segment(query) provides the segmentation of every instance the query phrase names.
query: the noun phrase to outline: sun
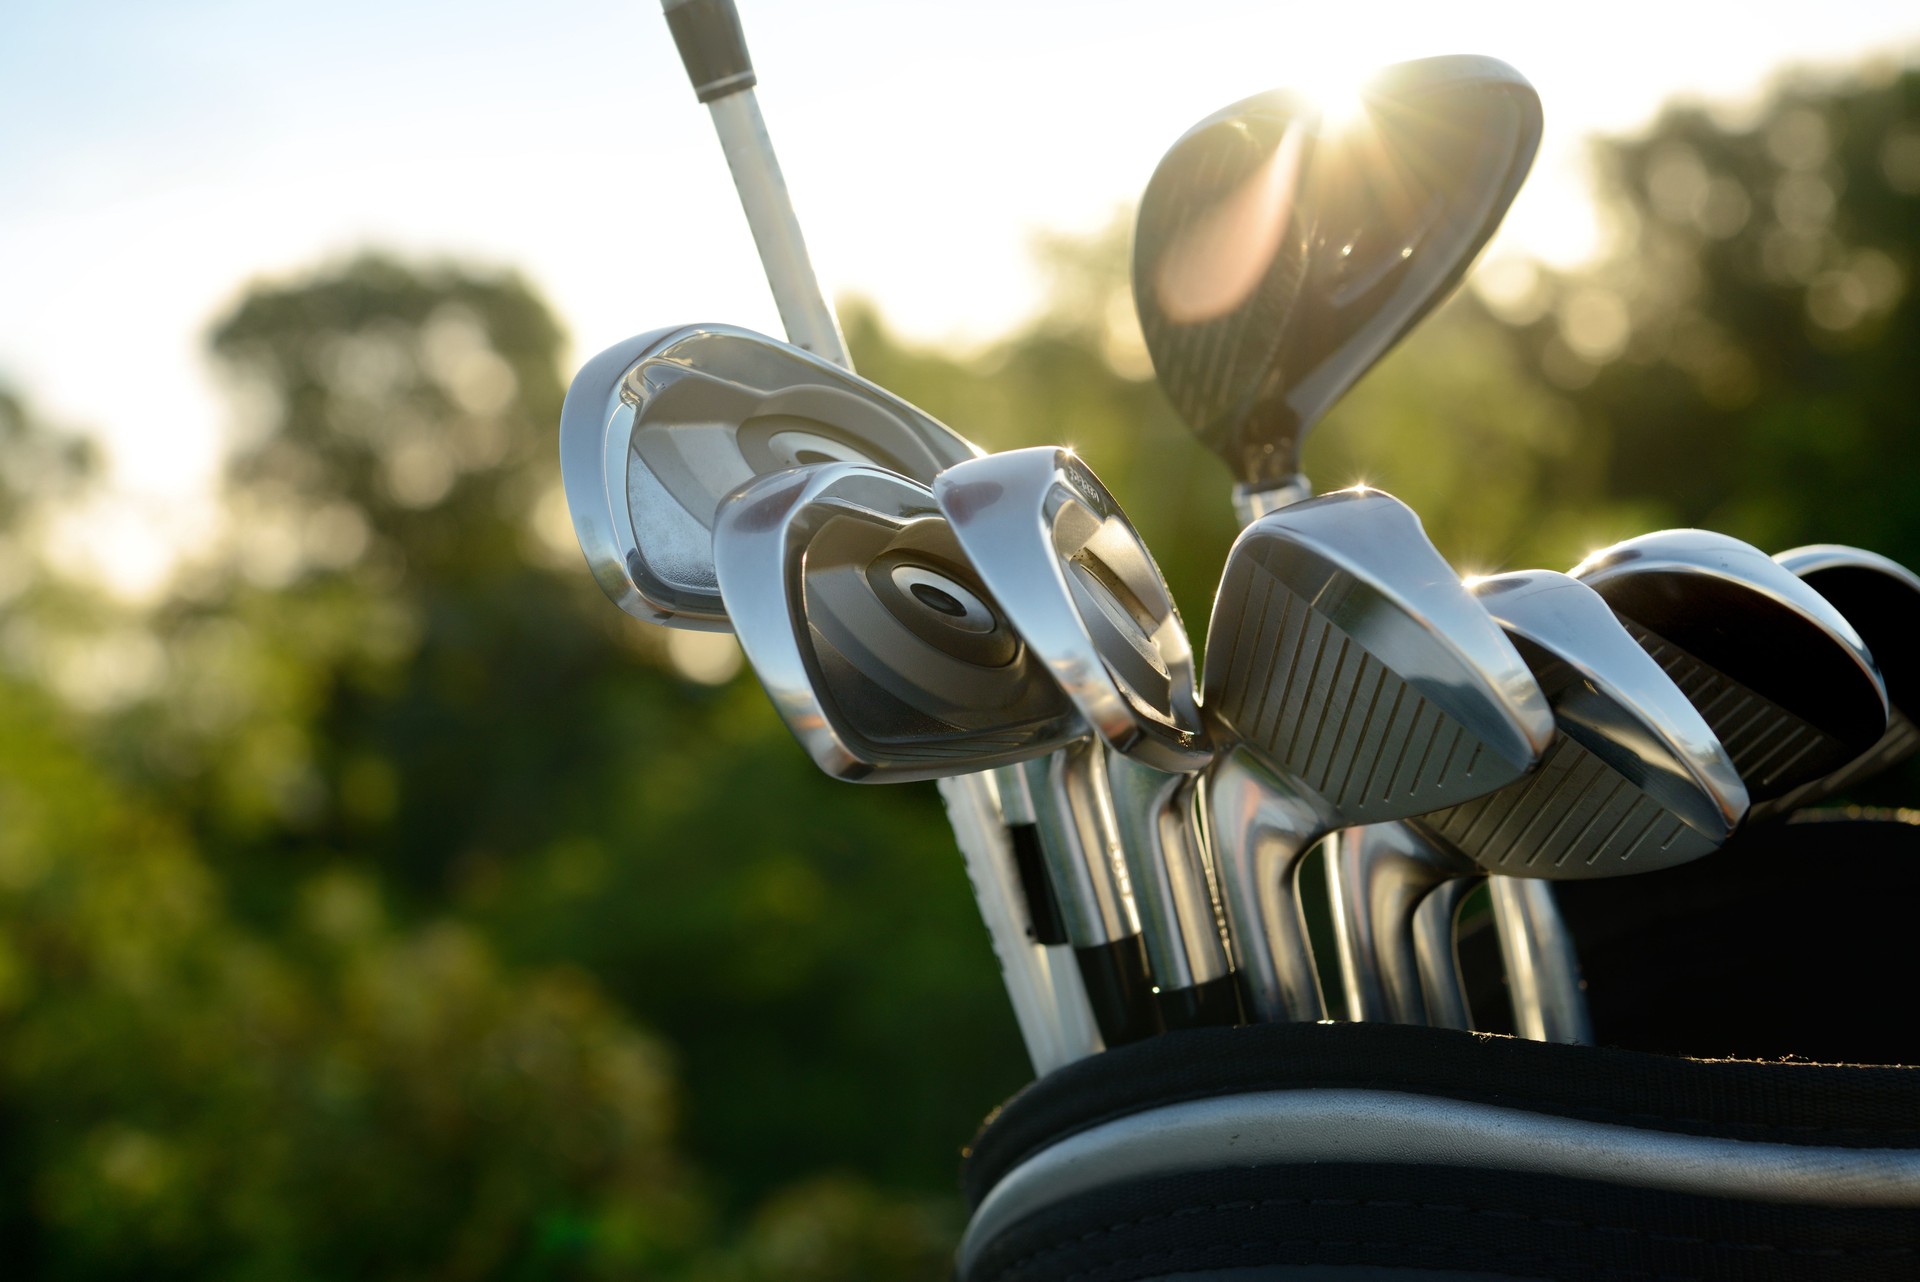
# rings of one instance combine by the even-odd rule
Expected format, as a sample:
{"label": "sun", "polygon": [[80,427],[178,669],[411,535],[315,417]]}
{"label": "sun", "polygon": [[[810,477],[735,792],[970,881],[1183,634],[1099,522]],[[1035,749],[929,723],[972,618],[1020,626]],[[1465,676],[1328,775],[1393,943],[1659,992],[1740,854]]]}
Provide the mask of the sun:
{"label": "sun", "polygon": [[1364,89],[1378,67],[1374,63],[1336,58],[1317,62],[1310,68],[1304,69],[1294,88],[1319,110],[1323,135],[1336,135],[1347,131],[1367,118]]}

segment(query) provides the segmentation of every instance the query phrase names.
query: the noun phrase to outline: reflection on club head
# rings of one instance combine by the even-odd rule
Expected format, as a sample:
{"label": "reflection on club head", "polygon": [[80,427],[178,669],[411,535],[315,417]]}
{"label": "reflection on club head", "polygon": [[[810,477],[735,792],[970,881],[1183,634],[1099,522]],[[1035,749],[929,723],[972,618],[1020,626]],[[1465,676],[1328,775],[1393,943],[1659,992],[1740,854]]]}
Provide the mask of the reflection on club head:
{"label": "reflection on club head", "polygon": [[1749,544],[1708,530],[1659,531],[1615,544],[1584,559],[1571,573],[1595,589],[1633,635],[1687,695],[1726,748],[1755,805],[1772,800],[1843,766],[1873,746],[1887,729],[1888,704],[1882,679],[1862,640],[1838,610],[1800,579]]}
{"label": "reflection on club head", "polygon": [[1162,159],[1141,198],[1132,275],[1141,325],[1160,382],[1189,428],[1224,460],[1244,487],[1258,491],[1285,485],[1299,472],[1299,450],[1311,425],[1458,283],[1497,227],[1532,163],[1542,130],[1538,97],[1520,74],[1497,60],[1456,55],[1388,66],[1366,86],[1352,120],[1325,119],[1304,99],[1276,91],[1238,102],[1194,126]]}
{"label": "reflection on club head", "polygon": [[924,486],[873,465],[828,462],[756,478],[729,495],[716,513],[713,552],[719,588],[744,652],[790,729],[823,770],[839,778],[871,782],[935,778],[973,772],[1051,752],[1086,732],[1084,724],[996,605]]}
{"label": "reflection on club head", "polygon": [[953,466],[934,481],[934,494],[971,561],[1026,641],[1094,729],[1112,746],[1161,769],[1192,772],[1205,764],[1209,754],[1196,697],[1190,643],[1167,586],[1140,536],[1093,473],[1071,452],[1050,446],[988,455]]}
{"label": "reflection on club head", "polygon": [[570,386],[561,420],[562,475],[576,532],[597,581],[621,608],[651,622],[718,631],[729,626],[716,579],[711,548],[714,511],[723,496],[754,477],[809,463],[865,461],[927,483],[940,469],[979,453],[964,438],[873,384],[790,344],[730,326],[696,325],[650,332],[612,347],[585,364]]}

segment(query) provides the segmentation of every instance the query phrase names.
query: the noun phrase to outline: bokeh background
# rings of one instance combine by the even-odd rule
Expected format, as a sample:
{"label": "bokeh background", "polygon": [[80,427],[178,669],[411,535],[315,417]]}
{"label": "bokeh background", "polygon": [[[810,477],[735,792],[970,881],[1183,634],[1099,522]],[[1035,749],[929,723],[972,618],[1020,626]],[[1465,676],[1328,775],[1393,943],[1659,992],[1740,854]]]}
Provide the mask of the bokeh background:
{"label": "bokeh background", "polygon": [[[962,1220],[954,1179],[960,1146],[1029,1073],[932,787],[854,788],[818,776],[787,736],[728,639],[652,629],[618,613],[586,575],[559,492],[554,433],[567,377],[593,350],[660,324],[719,319],[779,332],[723,164],[657,15],[647,4],[19,4],[0,14],[0,1247],[9,1275],[54,1278],[938,1279]],[[1151,381],[1126,292],[1130,203],[1164,147],[1195,119],[1250,91],[1442,51],[1504,56],[1540,87],[1550,128],[1538,173],[1476,278],[1347,398],[1313,437],[1307,462],[1323,489],[1362,478],[1408,499],[1462,572],[1570,563],[1596,544],[1663,525],[1706,524],[1775,550],[1810,540],[1854,542],[1919,565],[1920,21],[1899,5],[1612,6],[1549,18],[1536,6],[1338,12],[1285,6],[743,4],[768,118],[860,370],[989,447],[1071,442],[1123,499],[1201,629],[1232,528],[1225,471],[1186,436]],[[1911,770],[1858,798],[1888,804],[1920,798]]]}

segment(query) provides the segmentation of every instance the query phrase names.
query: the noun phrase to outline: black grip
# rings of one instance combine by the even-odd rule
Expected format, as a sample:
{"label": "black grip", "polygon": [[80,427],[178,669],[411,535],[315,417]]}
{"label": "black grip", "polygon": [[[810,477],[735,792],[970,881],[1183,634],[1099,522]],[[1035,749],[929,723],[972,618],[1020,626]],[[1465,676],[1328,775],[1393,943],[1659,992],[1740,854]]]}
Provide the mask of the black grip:
{"label": "black grip", "polygon": [[1032,823],[1008,824],[1008,831],[1018,873],[1028,908],[1034,942],[1044,946],[1064,945],[1070,942],[1062,911],[1047,875],[1038,827]]}
{"label": "black grip", "polygon": [[703,104],[752,87],[756,82],[735,0],[664,0],[664,15],[699,99]]}

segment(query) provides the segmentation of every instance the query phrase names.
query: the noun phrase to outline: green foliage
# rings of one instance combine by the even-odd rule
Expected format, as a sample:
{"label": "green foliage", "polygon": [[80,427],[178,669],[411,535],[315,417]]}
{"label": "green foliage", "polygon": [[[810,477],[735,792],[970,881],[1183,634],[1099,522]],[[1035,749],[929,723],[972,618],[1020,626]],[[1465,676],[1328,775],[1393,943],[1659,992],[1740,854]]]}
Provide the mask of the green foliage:
{"label": "green foliage", "polygon": [[[0,1234],[46,1277],[654,1277],[717,1281],[940,1278],[961,1220],[951,1180],[958,1146],[1027,1069],[932,788],[852,788],[823,779],[795,748],[749,676],[703,685],[730,657],[725,639],[676,637],[621,616],[584,573],[560,496],[553,438],[563,390],[559,325],[514,274],[368,257],[254,288],[210,336],[251,427],[232,455],[223,501],[232,537],[154,610],[134,614],[40,571],[45,532],[93,474],[87,452],[0,396],[0,1132]],[[1912,72],[1849,83],[1795,83],[1751,126],[1675,109],[1645,137],[1602,147],[1621,252],[1593,270],[1443,307],[1336,408],[1308,443],[1308,468],[1324,490],[1362,479],[1406,497],[1463,571],[1567,564],[1593,544],[1662,524],[1709,522],[1771,547],[1816,538],[1853,541],[1920,563],[1910,438],[1920,81]],[[1233,524],[1224,469],[1189,439],[1154,385],[1130,315],[1125,216],[1102,236],[1041,244],[1056,292],[1030,327],[969,358],[907,347],[858,304],[844,318],[861,370],[989,447],[1072,443],[1119,495],[1157,553],[1199,641]]]}

